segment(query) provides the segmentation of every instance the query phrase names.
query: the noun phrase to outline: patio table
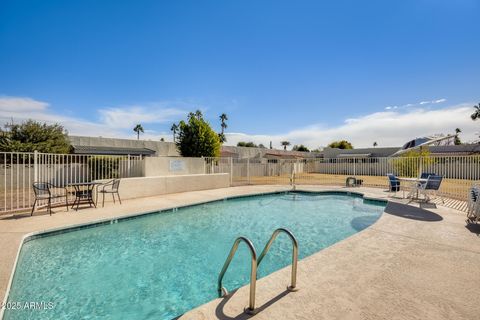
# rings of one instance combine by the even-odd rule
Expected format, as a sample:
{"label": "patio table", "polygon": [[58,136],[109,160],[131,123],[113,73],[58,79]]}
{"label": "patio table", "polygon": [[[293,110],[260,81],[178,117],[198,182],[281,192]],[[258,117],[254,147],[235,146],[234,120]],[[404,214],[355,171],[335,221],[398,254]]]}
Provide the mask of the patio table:
{"label": "patio table", "polygon": [[90,205],[91,208],[92,204],[96,209],[96,205],[93,199],[93,191],[95,187],[95,186],[99,184],[98,182],[80,182],[76,183],[72,183],[68,184],[68,187],[72,187],[74,188],[75,200],[73,203],[72,208],[72,210],[76,204],[76,209],[74,210],[78,210],[80,204],[82,203],[86,203]]}
{"label": "patio table", "polygon": [[414,178],[398,177],[398,180],[406,182],[410,184],[410,191],[407,195],[407,198],[411,198],[412,200],[417,199],[418,199],[419,195],[417,186],[418,184],[423,182],[423,183],[427,182],[428,179],[418,178]]}

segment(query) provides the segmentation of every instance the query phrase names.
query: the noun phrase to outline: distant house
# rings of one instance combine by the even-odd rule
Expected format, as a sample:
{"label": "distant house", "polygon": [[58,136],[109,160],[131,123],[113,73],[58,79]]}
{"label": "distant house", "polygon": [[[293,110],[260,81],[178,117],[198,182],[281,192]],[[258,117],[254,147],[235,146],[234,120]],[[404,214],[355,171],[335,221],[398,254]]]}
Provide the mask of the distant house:
{"label": "distant house", "polygon": [[[322,152],[323,157],[330,159],[363,158],[368,158],[387,157],[391,156],[401,148],[399,147],[387,147],[385,148],[370,148],[348,149],[348,150],[333,148],[325,148]],[[432,156],[448,156],[463,155],[480,154],[480,144],[466,144],[462,145],[433,146],[427,147]]]}
{"label": "distant house", "polygon": [[220,157],[229,157],[237,159],[240,157],[239,153],[227,150],[223,148],[222,148]]}
{"label": "distant house", "polygon": [[169,142],[145,140],[122,139],[97,137],[73,136],[69,136],[70,143],[72,147],[72,152],[76,154],[112,155],[159,156],[180,156],[174,143]]}
{"label": "distant house", "polygon": [[268,151],[263,154],[263,158],[268,159],[266,160],[281,159],[301,159],[306,158],[306,153],[304,152],[290,151],[272,150],[268,149]]}
{"label": "distant house", "polygon": [[72,152],[75,154],[87,154],[92,155],[90,154],[99,155],[121,155],[144,156],[150,156],[155,155],[156,152],[154,150],[146,148],[126,147],[119,147],[97,146],[90,146],[72,145]]}
{"label": "distant house", "polygon": [[[221,157],[230,157],[236,159],[254,159],[259,162],[272,162],[280,160],[311,159],[323,158],[325,159],[374,158],[387,157],[391,156],[402,147],[383,147],[351,149],[325,148],[320,152],[305,152],[280,150],[263,148],[227,146],[222,146],[221,151]],[[122,139],[94,137],[69,136],[73,153],[78,154],[119,155],[168,156],[180,156],[175,144],[171,142],[144,140]],[[432,155],[445,156],[480,154],[480,144],[464,144],[462,145],[433,146],[427,147]]]}

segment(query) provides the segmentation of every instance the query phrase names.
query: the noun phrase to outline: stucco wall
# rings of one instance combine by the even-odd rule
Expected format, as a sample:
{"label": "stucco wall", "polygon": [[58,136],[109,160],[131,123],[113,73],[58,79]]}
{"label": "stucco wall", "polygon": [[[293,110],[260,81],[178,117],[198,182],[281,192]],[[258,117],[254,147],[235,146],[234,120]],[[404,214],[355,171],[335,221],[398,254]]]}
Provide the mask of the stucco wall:
{"label": "stucco wall", "polygon": [[146,157],[144,160],[144,176],[148,177],[153,176],[167,176],[174,175],[197,174],[205,174],[205,162],[203,158],[195,158],[173,157]]}
{"label": "stucco wall", "polygon": [[[221,174],[208,174],[169,176],[142,177],[121,179],[119,190],[120,196],[122,200],[154,196],[165,194],[193,191],[222,188],[230,187],[230,181],[229,174],[223,173]],[[106,203],[112,201],[111,195],[107,194],[105,198]],[[101,203],[102,199],[100,194],[99,203]]]}

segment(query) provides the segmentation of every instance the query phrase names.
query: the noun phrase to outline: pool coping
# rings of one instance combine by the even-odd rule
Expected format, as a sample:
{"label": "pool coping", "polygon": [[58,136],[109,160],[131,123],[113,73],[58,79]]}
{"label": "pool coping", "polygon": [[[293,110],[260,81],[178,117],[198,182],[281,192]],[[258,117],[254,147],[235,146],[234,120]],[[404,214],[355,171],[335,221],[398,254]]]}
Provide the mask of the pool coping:
{"label": "pool coping", "polygon": [[[353,195],[368,201],[381,202],[387,204],[391,200],[388,199],[364,195],[365,193],[348,189],[307,190],[300,187],[290,189],[262,192],[262,191],[245,194],[234,195],[222,197],[215,199],[194,202],[179,206],[175,206],[157,210],[151,210],[122,215],[114,218],[106,218],[67,226],[52,228],[44,230],[30,232],[23,235],[17,250],[16,255],[4,296],[2,306],[7,303],[13,281],[17,267],[20,254],[24,244],[30,241],[44,237],[53,236],[69,232],[74,232],[80,230],[98,227],[104,225],[108,225],[130,220],[144,217],[155,214],[161,214],[168,211],[175,211],[181,209],[211,203],[225,201],[231,199],[245,198],[276,194],[297,193],[314,194]],[[331,245],[342,242],[358,234],[363,232],[376,224],[384,213],[382,210],[382,213],[374,223],[366,228],[355,233]],[[6,308],[0,308],[0,320],[3,320],[4,315]],[[289,267],[287,266],[265,276],[265,278],[283,269]],[[187,311],[187,313],[201,306],[200,305]],[[312,254],[316,254],[327,248],[324,248]],[[206,302],[207,304],[216,299]],[[183,314],[177,316],[181,317]]]}

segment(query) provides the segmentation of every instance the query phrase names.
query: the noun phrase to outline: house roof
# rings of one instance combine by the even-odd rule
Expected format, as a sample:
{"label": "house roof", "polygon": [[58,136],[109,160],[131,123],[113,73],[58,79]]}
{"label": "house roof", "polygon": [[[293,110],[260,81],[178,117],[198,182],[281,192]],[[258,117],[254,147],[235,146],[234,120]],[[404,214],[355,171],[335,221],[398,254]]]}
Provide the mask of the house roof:
{"label": "house roof", "polygon": [[337,155],[338,158],[366,158],[371,156],[373,154],[369,153],[342,153]]}
{"label": "house roof", "polygon": [[239,154],[238,153],[227,150],[222,149],[221,152],[221,156],[224,157],[239,157]]}
{"label": "house roof", "polygon": [[146,148],[124,147],[95,146],[85,146],[73,145],[73,153],[78,154],[85,154],[108,155],[154,155],[156,151]]}
{"label": "house roof", "polygon": [[267,152],[266,152],[264,156],[265,158],[269,159],[291,159],[304,158],[305,154],[300,152],[292,151],[286,151],[288,152],[282,151],[271,150]]}
{"label": "house roof", "polygon": [[480,144],[461,144],[463,145],[459,145],[437,146],[432,146],[428,147],[429,151],[433,154],[445,154],[449,155],[456,154],[464,154],[462,155],[469,154],[480,153]]}

